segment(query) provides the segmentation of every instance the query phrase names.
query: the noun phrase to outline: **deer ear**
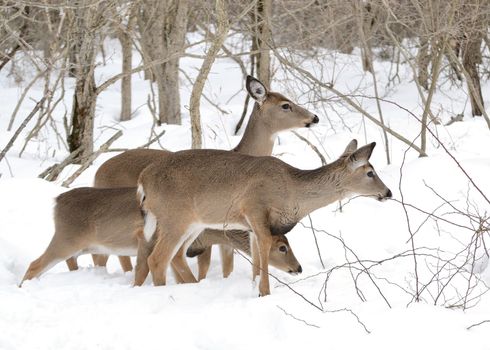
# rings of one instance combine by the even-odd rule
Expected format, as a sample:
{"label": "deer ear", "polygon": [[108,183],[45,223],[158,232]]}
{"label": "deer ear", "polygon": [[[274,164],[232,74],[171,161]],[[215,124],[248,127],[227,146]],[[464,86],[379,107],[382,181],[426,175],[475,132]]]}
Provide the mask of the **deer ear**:
{"label": "deer ear", "polygon": [[358,140],[354,139],[352,140],[351,140],[340,157],[344,157],[348,156],[354,152],[357,148],[357,141]]}
{"label": "deer ear", "polygon": [[265,86],[258,80],[249,75],[248,77],[247,75],[246,86],[247,90],[251,97],[256,100],[259,104],[262,104],[266,97],[268,92]]}
{"label": "deer ear", "polygon": [[372,154],[374,148],[376,144],[375,142],[372,143],[364,146],[360,148],[355,151],[347,158],[350,165],[353,169],[355,169],[359,167],[367,164]]}

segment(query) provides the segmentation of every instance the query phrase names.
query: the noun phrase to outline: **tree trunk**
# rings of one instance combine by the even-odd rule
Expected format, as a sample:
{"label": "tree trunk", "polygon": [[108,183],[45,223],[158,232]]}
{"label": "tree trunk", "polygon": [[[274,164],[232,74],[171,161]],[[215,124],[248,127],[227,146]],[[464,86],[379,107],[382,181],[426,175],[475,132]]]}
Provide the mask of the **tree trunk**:
{"label": "tree trunk", "polygon": [[131,119],[131,74],[129,74],[132,68],[132,44],[130,36],[126,33],[120,33],[119,38],[121,44],[122,50],[122,71],[125,75],[121,80],[121,108],[120,121],[126,121]]}
{"label": "tree trunk", "polygon": [[[173,58],[162,64],[154,66],[151,70],[151,79],[156,82],[158,94],[158,120],[159,124],[165,123],[174,124],[181,124],[179,81],[179,62],[182,51],[184,47],[187,28],[188,9],[189,5],[188,0],[172,0],[167,2],[156,0],[146,0],[143,5],[143,9],[139,17],[138,22],[141,34],[143,52],[146,62],[171,56]],[[145,79],[149,74],[149,70],[145,72]]]}
{"label": "tree trunk", "polygon": [[361,43],[361,57],[362,61],[363,71],[373,73],[372,53],[371,46],[369,40],[371,36],[373,25],[374,27],[374,16],[372,12],[371,4],[369,2],[366,4],[360,3],[356,3],[357,8],[358,6],[357,12],[359,13],[358,20],[358,25],[359,35]]}
{"label": "tree trunk", "polygon": [[476,33],[468,34],[470,36],[465,39],[462,54],[463,67],[468,73],[469,77],[467,77],[468,81],[468,88],[472,110],[472,116],[482,116],[483,112],[481,107],[484,107],[479,74],[478,69],[478,64],[482,63],[481,48],[482,38],[480,34],[475,32]]}
{"label": "tree trunk", "polygon": [[418,73],[417,78],[417,82],[426,90],[428,90],[428,81],[429,77],[428,68],[430,61],[429,48],[429,44],[427,39],[420,37],[419,40],[419,47],[416,60],[417,64]]}
{"label": "tree trunk", "polygon": [[76,9],[74,23],[75,36],[74,39],[79,50],[76,56],[76,82],[74,95],[73,99],[71,121],[71,129],[67,139],[70,153],[82,147],[79,159],[83,159],[92,153],[93,149],[93,130],[96,101],[97,98],[94,74],[97,42],[95,30],[93,29],[98,19],[97,7]]}
{"label": "tree trunk", "polygon": [[270,21],[272,14],[272,0],[258,0],[253,13],[252,12],[254,30],[252,40],[252,51],[259,51],[254,56],[254,61],[256,66],[257,78],[270,90],[271,75],[270,70],[270,55],[271,35],[271,30]]}
{"label": "tree trunk", "polygon": [[132,89],[131,91],[132,77],[130,73],[132,66],[132,46],[131,33],[134,26],[135,18],[136,18],[135,13],[136,6],[131,9],[129,13],[128,24],[125,30],[119,30],[119,38],[122,50],[122,73],[126,75],[121,79],[121,108],[120,121],[126,121],[131,119],[132,109]]}
{"label": "tree trunk", "polygon": [[202,148],[201,122],[200,117],[200,101],[205,82],[210,71],[213,63],[226,38],[229,28],[229,23],[225,0],[216,0],[217,28],[213,41],[207,53],[199,72],[192,90],[190,101],[191,131],[192,133],[192,148]]}
{"label": "tree trunk", "polygon": [[189,4],[188,0],[175,0],[168,17],[167,27],[169,31],[167,36],[164,36],[165,40],[167,54],[171,56],[178,55],[164,64],[164,99],[166,106],[165,114],[160,117],[161,122],[166,122],[170,124],[181,124],[179,80],[179,62],[181,54],[178,53],[183,50],[185,43],[185,38],[187,31],[187,23],[189,8]]}

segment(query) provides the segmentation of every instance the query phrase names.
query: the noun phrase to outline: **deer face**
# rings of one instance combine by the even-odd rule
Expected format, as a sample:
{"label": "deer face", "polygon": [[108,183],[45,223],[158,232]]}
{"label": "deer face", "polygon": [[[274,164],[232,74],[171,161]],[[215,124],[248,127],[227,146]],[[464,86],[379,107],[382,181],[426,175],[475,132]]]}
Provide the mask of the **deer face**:
{"label": "deer face", "polygon": [[375,142],[357,149],[357,141],[353,140],[349,144],[341,157],[341,166],[344,167],[345,175],[342,181],[342,187],[348,192],[371,197],[382,201],[392,197],[392,192],[382,181],[378,176],[373,166],[369,163],[369,159],[376,144]]}
{"label": "deer face", "polygon": [[278,93],[272,92],[268,92],[265,86],[258,80],[249,76],[246,84],[247,90],[252,98],[256,100],[259,105],[260,111],[260,116],[270,127],[272,132],[278,132],[286,130],[304,127],[308,127],[319,122],[319,117],[294,103],[286,97]]}
{"label": "deer face", "polygon": [[285,235],[272,236],[273,240],[269,258],[269,264],[283,271],[287,272],[291,274],[298,274],[302,272],[302,268],[294,255],[294,254]]}

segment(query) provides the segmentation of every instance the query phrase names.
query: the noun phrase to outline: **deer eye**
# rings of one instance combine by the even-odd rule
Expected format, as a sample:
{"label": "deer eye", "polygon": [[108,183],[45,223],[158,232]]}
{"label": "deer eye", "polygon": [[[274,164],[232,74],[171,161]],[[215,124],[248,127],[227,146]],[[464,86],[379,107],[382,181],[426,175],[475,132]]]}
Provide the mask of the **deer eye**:
{"label": "deer eye", "polygon": [[367,174],[368,177],[373,178],[374,176],[374,172],[373,171],[369,171]]}
{"label": "deer eye", "polygon": [[279,247],[279,251],[283,253],[287,253],[288,249],[286,245],[282,245]]}
{"label": "deer eye", "polygon": [[283,110],[290,110],[291,108],[290,104],[288,103],[283,103],[285,104],[281,104],[283,105],[281,106]]}

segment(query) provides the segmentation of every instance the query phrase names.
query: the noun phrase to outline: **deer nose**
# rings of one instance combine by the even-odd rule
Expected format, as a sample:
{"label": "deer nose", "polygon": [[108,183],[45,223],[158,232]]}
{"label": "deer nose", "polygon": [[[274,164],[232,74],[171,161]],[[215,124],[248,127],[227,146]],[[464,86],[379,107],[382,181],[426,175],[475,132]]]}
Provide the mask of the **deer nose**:
{"label": "deer nose", "polygon": [[303,269],[302,271],[302,267],[300,264],[297,269],[298,274],[299,273],[302,273]]}
{"label": "deer nose", "polygon": [[318,123],[319,121],[319,119],[317,115],[314,115],[314,117],[312,121],[312,123]]}
{"label": "deer nose", "polygon": [[387,198],[391,198],[392,196],[392,194],[391,190],[388,190],[388,191],[386,195]]}

